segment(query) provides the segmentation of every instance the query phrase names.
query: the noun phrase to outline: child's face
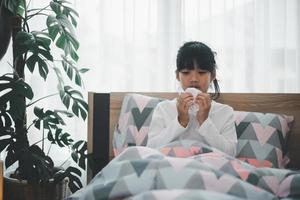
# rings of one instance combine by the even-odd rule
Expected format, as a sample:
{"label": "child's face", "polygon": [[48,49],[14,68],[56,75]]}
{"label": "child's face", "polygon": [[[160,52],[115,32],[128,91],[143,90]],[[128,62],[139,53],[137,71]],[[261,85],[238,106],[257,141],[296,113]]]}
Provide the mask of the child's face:
{"label": "child's face", "polygon": [[198,89],[206,93],[208,89],[210,82],[215,78],[214,74],[210,73],[209,71],[200,69],[199,68],[198,68],[191,69],[184,69],[180,71],[176,71],[176,75],[178,82],[179,80],[183,89],[184,90],[189,87],[193,87]]}

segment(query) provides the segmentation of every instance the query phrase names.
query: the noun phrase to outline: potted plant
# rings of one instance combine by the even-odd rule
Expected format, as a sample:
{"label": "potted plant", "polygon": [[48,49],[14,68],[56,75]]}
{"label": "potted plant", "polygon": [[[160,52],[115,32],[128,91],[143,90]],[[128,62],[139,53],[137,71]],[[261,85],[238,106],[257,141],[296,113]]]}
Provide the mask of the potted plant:
{"label": "potted plant", "polygon": [[[82,187],[80,169],[86,170],[87,144],[82,140],[75,142],[66,130],[66,118],[75,116],[86,120],[88,107],[79,89],[83,86],[81,75],[89,69],[77,67],[78,56],[77,51],[79,44],[75,35],[78,13],[72,8],[67,0],[49,0],[49,4],[42,8],[31,8],[30,1],[22,0],[0,0],[0,22],[5,22],[5,26],[0,26],[0,33],[7,36],[0,35],[1,40],[7,43],[3,46],[6,48],[11,35],[13,51],[13,59],[10,63],[12,73],[0,74],[0,152],[6,152],[5,164],[6,169],[16,163],[18,168],[10,175],[19,180],[25,180],[28,185],[41,186],[48,183],[55,184],[62,183],[67,177],[69,189],[73,192]],[[44,97],[35,96],[34,86],[26,82],[25,73],[29,72],[38,74],[45,84],[54,84],[52,78],[50,81],[48,75],[51,70],[57,79],[57,93],[49,94]],[[69,166],[65,169],[56,167],[53,160],[48,154],[52,145],[69,148],[70,156],[78,167]],[[59,97],[66,110],[60,110],[53,108],[35,106],[49,96],[53,99],[53,95]],[[45,26],[40,30],[32,30],[30,20],[39,17],[45,20]],[[41,133],[39,142],[29,141],[28,135],[32,129],[37,129]],[[34,112],[34,120],[27,123],[26,115],[29,110]],[[54,49],[59,49],[63,54],[58,58],[54,56]],[[7,49],[1,49],[1,59]],[[46,150],[46,142],[51,143],[50,147]],[[5,181],[5,190],[9,187]],[[18,193],[15,189],[14,193]]]}

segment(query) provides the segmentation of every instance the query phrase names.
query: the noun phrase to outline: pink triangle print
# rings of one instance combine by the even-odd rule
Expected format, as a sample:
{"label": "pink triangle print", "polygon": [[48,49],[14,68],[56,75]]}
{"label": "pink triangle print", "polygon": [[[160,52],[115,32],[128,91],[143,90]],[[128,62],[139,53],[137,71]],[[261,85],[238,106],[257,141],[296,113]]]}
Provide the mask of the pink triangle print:
{"label": "pink triangle print", "polygon": [[167,155],[166,159],[173,168],[174,170],[178,172],[179,171],[185,167],[187,165],[192,162],[193,162],[193,160],[188,158],[178,158],[168,157]]}
{"label": "pink triangle print", "polygon": [[136,141],[136,145],[138,146],[141,145],[148,133],[148,129],[150,128],[146,127],[140,127],[142,128],[138,131],[136,126],[134,126],[130,125],[129,128],[132,134]]}
{"label": "pink triangle print", "polygon": [[165,155],[168,155],[171,149],[170,147],[165,147],[158,150],[160,151],[160,152]]}
{"label": "pink triangle print", "polygon": [[273,193],[276,194],[278,190],[279,186],[279,182],[277,178],[274,176],[265,176],[267,177],[263,177],[263,179],[271,190],[272,190]]}
{"label": "pink triangle print", "polygon": [[290,188],[289,190],[292,181],[296,175],[291,175],[293,176],[289,176],[282,181],[281,181],[280,185],[276,194],[277,194],[277,196],[281,197],[285,197],[289,195],[290,193]]}
{"label": "pink triangle print", "polygon": [[246,112],[235,111],[235,116],[236,120],[235,118],[236,125],[239,125],[241,121],[243,121],[248,114],[250,113]]}
{"label": "pink triangle print", "polygon": [[268,126],[264,127],[260,125],[262,124],[254,123],[252,123],[253,129],[254,127],[255,132],[260,144],[263,145],[264,145],[276,130],[275,128]]}
{"label": "pink triangle print", "polygon": [[231,189],[233,185],[237,183],[237,180],[232,177],[231,176],[226,174],[222,176],[219,178],[217,178],[215,174],[211,172],[203,172],[205,171],[199,173],[202,175],[204,182],[204,183],[206,190],[210,190],[223,192],[226,193]]}
{"label": "pink triangle print", "polygon": [[142,98],[138,95],[137,95],[133,96],[133,97],[137,105],[140,112],[144,111],[143,110],[150,100],[150,98],[146,98],[144,97]]}
{"label": "pink triangle print", "polygon": [[186,149],[183,147],[174,147],[173,150],[176,156],[176,157],[185,158],[192,156],[191,152],[190,152]]}
{"label": "pink triangle print", "polygon": [[287,122],[284,118],[280,117],[279,118],[279,119],[281,126],[283,137],[285,138],[287,133],[289,130],[289,128]]}
{"label": "pink triangle print", "polygon": [[212,157],[208,156],[208,158],[206,155],[207,153],[201,155],[205,155],[201,157],[201,161],[205,162],[203,163],[208,163],[213,167],[216,169],[220,169],[229,162],[228,161],[228,160],[223,157]]}
{"label": "pink triangle print", "polygon": [[241,177],[242,180],[246,180],[248,177],[250,173],[249,170],[245,169],[237,160],[233,160],[232,162],[231,160],[231,164],[232,166],[240,177]]}
{"label": "pink triangle print", "polygon": [[123,133],[125,133],[126,129],[125,131],[126,125],[128,123],[129,115],[130,117],[130,112],[128,112],[124,114],[119,120],[119,130]]}

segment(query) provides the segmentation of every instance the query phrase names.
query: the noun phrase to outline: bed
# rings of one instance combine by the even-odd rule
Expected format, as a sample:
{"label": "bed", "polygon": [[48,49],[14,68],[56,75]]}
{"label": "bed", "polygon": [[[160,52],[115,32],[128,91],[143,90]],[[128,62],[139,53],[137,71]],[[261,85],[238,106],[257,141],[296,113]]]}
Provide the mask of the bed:
{"label": "bed", "polygon": [[[263,163],[240,155],[240,159],[231,158],[202,144],[195,144],[188,141],[183,144],[172,144],[158,151],[143,147],[145,142],[127,143],[126,148],[120,150],[115,148],[116,129],[120,129],[120,119],[124,111],[124,98],[134,99],[139,98],[152,98],[148,101],[170,99],[175,97],[177,93],[132,93],[128,92],[96,93],[90,92],[88,96],[89,109],[88,124],[88,152],[94,156],[89,160],[88,179],[89,185],[69,199],[146,199],[210,199],[214,198],[221,199],[243,199],[247,198],[268,199],[300,198],[300,175],[298,171],[300,167],[300,116],[300,94],[281,94],[245,93],[223,93],[217,101],[232,106],[237,113],[239,119],[236,128],[245,132],[239,135],[244,146],[241,149],[242,154],[249,150],[250,143],[253,151],[258,151],[253,141],[247,143],[244,137],[249,131],[244,120],[253,120],[253,116],[262,117],[262,123],[277,124],[281,124],[280,131],[276,128],[276,135],[280,135],[280,146],[284,146],[282,156],[288,156],[288,160],[282,158],[277,168],[277,159],[275,164],[266,159]],[[263,145],[274,142],[273,136],[263,137],[257,135],[260,141],[265,140]],[[279,153],[277,148],[264,157],[268,158],[274,154]],[[271,129],[269,125],[263,124],[264,130]],[[230,167],[224,167],[225,163],[230,163]],[[134,178],[131,169],[134,165]],[[276,112],[276,121],[272,114]],[[184,151],[177,151],[179,146]],[[258,124],[250,122],[254,127]],[[283,119],[288,119],[284,125]],[[223,167],[217,167],[221,162]],[[284,126],[288,131],[283,130]]]}

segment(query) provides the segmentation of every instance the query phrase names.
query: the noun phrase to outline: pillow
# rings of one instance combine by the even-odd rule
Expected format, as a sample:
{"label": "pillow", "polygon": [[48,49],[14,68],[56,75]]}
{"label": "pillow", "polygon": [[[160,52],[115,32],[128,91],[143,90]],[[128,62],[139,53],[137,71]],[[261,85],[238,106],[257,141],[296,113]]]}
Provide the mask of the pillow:
{"label": "pillow", "polygon": [[287,156],[287,141],[291,128],[293,120],[293,116],[282,115],[270,113],[249,112],[241,111],[235,111],[235,115],[236,119],[235,122],[238,140],[237,151],[236,157],[253,165],[257,167],[267,167],[284,168],[289,160]]}
{"label": "pillow", "polygon": [[115,156],[119,155],[123,150],[129,146],[145,146],[147,143],[148,135],[147,137],[149,127],[152,117],[153,111],[156,106],[162,99],[147,96],[138,94],[127,94],[124,98],[122,103],[121,110],[118,122],[115,127],[113,138],[113,147]]}
{"label": "pillow", "polygon": [[[238,140],[236,157],[257,167],[269,167],[284,168],[288,162],[287,149],[287,141],[293,120],[292,116],[269,113],[249,112],[241,111],[235,111],[235,122]],[[115,127],[113,138],[113,143],[114,155],[116,156],[129,146],[145,146],[147,143],[148,135],[147,137],[149,127],[154,109],[159,102],[164,99],[137,94],[126,94],[122,103],[121,110],[118,122]],[[187,150],[193,153],[193,151]]]}

